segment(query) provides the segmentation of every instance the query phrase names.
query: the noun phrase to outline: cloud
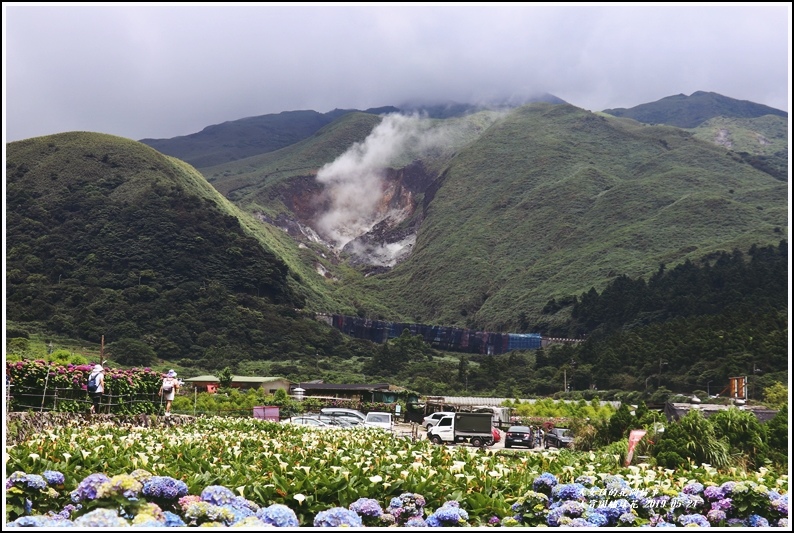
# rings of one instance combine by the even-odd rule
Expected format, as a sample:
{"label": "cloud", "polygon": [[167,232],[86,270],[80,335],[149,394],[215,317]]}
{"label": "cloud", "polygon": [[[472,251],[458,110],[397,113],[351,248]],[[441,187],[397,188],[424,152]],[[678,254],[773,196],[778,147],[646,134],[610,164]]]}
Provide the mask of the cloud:
{"label": "cloud", "polygon": [[791,4],[641,5],[556,4],[422,5],[293,5],[247,4],[128,5],[4,4],[5,130],[7,141],[74,130],[100,131],[135,139],[181,136],[227,120],[291,110],[310,109],[325,112],[335,108],[362,109],[419,100],[468,102],[548,92],[586,109],[629,107],[672,95],[704,90],[788,110]]}

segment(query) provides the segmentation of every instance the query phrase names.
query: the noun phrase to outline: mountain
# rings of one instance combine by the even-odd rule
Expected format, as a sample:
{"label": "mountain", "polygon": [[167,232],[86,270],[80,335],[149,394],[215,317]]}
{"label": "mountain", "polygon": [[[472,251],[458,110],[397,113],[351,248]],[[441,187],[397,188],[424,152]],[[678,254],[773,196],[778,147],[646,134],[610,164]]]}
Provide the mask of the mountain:
{"label": "mountain", "polygon": [[[341,247],[334,247],[319,223],[328,216],[333,189],[317,180],[317,171],[357,142],[360,147],[383,136],[378,127],[386,119],[360,114],[346,115],[311,138],[279,151],[202,170],[217,189],[268,224],[276,225],[294,238],[293,243],[281,243],[287,255],[305,264],[303,280],[315,278],[319,292],[328,291],[326,301],[347,302],[361,316],[497,330],[550,331],[567,323],[567,309],[548,310],[549,300],[566,301],[591,287],[601,288],[616,275],[651,275],[660,263],[675,264],[716,251],[777,243],[787,228],[787,185],[743,163],[741,158],[680,128],[648,125],[583,110],[570,105],[537,103],[506,112],[482,112],[451,119],[422,121],[428,139],[444,131],[445,146],[384,161],[370,225]],[[367,195],[363,187],[357,190],[356,202],[363,202]]]}
{"label": "mountain", "polygon": [[162,359],[207,358],[205,366],[216,360],[250,359],[283,352],[276,346],[291,334],[301,333],[321,347],[339,338],[295,310],[303,305],[303,298],[286,264],[265,246],[260,225],[215,191],[193,167],[137,142],[104,134],[75,132],[24,140],[7,144],[6,240],[7,244],[7,320],[32,324],[56,334],[97,342],[104,335],[110,343],[123,339],[145,340]]}
{"label": "mountain", "polygon": [[[143,139],[139,141],[165,154],[178,158],[197,168],[208,167],[280,149],[295,143],[310,136],[322,127],[353,110],[336,109],[325,114],[314,111],[286,111],[281,113],[250,117],[209,126],[197,133],[166,139]],[[396,108],[386,107],[365,111],[377,114],[396,111]]]}
{"label": "mountain", "polygon": [[666,97],[654,102],[643,104],[630,108],[607,109],[602,112],[615,116],[630,118],[648,124],[664,124],[684,128],[695,128],[708,120],[716,117],[737,118],[754,118],[771,115],[787,118],[787,113],[778,109],[744,100],[735,99],[711,92],[697,91],[688,96],[682,94]]}

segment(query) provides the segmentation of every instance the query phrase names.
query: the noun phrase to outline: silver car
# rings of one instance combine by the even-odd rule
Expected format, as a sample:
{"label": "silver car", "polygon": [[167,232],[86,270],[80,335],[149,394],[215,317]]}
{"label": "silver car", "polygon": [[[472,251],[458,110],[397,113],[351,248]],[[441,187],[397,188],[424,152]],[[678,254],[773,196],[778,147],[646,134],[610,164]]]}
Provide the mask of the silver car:
{"label": "silver car", "polygon": [[438,412],[425,416],[422,422],[422,426],[427,430],[436,425],[437,425],[440,419],[447,415],[454,414],[453,412],[445,412],[441,411],[443,412]]}

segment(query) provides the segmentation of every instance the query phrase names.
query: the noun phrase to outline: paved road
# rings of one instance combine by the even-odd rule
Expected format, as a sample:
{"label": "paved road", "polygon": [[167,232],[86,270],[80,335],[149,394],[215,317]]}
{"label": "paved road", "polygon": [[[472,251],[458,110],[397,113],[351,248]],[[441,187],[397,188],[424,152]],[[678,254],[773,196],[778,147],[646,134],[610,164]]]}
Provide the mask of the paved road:
{"label": "paved road", "polygon": [[[421,425],[405,423],[395,423],[393,432],[397,435],[419,439],[427,439],[426,431]],[[504,440],[505,432],[500,429],[501,436],[501,440],[490,447],[490,449],[497,450],[504,449]],[[541,451],[545,448],[539,447],[530,449],[530,448],[521,447],[519,448],[510,448],[511,450],[524,451]]]}

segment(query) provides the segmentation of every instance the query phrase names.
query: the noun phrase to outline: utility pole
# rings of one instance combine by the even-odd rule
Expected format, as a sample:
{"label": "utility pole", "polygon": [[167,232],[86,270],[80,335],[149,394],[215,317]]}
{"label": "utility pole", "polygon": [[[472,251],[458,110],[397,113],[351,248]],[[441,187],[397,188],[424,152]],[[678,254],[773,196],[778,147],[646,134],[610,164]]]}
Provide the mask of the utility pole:
{"label": "utility pole", "polygon": [[565,368],[563,368],[564,372],[564,392],[567,392],[567,369]]}
{"label": "utility pole", "polygon": [[657,384],[657,388],[661,388],[661,383],[662,367],[668,363],[661,358],[660,357],[659,364],[659,370]]}

